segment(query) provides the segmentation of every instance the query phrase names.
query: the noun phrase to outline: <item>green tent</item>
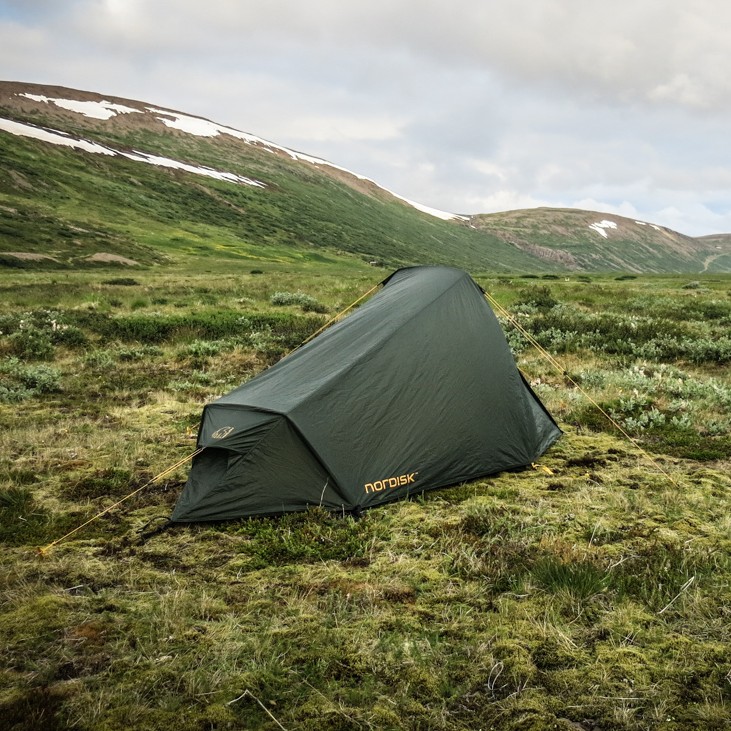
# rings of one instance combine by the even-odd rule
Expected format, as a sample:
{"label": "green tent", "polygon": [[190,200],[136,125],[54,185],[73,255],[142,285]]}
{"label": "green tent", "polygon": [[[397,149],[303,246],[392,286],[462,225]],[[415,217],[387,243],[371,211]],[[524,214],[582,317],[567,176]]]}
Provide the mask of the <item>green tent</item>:
{"label": "green tent", "polygon": [[381,290],[357,310],[255,378],[204,407],[197,445],[204,450],[194,459],[187,483],[170,517],[173,522],[207,521],[302,510],[310,506],[353,512],[424,491],[531,464],[562,434],[518,370],[502,331],[479,286],[467,273],[453,268],[424,266],[400,269],[386,279]]}

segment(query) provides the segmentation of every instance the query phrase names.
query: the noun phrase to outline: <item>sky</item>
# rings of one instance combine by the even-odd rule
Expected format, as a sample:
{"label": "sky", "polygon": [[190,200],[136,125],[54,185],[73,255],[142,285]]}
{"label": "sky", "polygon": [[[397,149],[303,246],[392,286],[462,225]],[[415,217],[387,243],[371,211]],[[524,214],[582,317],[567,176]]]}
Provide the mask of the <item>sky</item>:
{"label": "sky", "polygon": [[410,200],[447,212],[473,214],[543,206],[579,208],[617,214],[662,225],[691,236],[731,231],[731,41],[731,4],[725,0],[389,0],[7,0],[0,0],[0,79],[58,85],[137,100],[201,116],[347,168]]}

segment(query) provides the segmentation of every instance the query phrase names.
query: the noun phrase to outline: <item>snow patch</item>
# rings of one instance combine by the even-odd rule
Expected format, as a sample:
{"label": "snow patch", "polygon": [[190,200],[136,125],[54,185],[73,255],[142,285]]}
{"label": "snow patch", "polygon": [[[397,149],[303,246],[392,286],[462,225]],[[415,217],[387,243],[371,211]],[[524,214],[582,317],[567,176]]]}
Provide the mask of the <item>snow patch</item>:
{"label": "snow patch", "polygon": [[645,226],[648,225],[644,222],[638,221],[634,221],[637,225]]}
{"label": "snow patch", "polygon": [[71,147],[95,154],[101,154],[113,156],[117,154],[114,150],[90,141],[72,138],[60,131],[45,129],[5,119],[0,118],[0,129],[15,135],[20,136],[28,137],[53,144]]}
{"label": "snow patch", "polygon": [[608,236],[606,229],[617,229],[617,223],[612,221],[607,220],[603,220],[592,224],[588,227],[597,232],[606,239]]}
{"label": "snow patch", "polygon": [[134,113],[140,113],[140,110],[114,103],[110,101],[104,100],[98,102],[94,101],[88,101],[70,100],[58,98],[51,98],[41,95],[37,95],[26,93],[22,93],[19,95],[38,102],[52,103],[64,109],[78,113],[91,118],[106,120],[119,114]]}
{"label": "snow patch", "polygon": [[461,220],[465,221],[469,220],[469,217],[444,211],[426,206],[410,200],[398,195],[391,191],[387,191],[392,195],[420,211],[429,215],[445,220]]}
{"label": "snow patch", "polygon": [[184,115],[157,108],[147,107],[147,111],[156,115],[167,127],[175,129],[197,136],[212,137],[220,134],[227,130],[223,127],[207,120],[201,118]]}
{"label": "snow patch", "polygon": [[136,151],[130,152],[119,152],[118,154],[132,160],[167,168],[181,170],[205,176],[224,181],[244,184],[256,187],[267,187],[262,182],[232,173],[219,171],[211,168],[193,165],[179,161],[164,157]]}
{"label": "snow patch", "polygon": [[193,165],[168,158],[137,151],[128,152],[116,150],[86,140],[73,138],[59,131],[45,129],[5,119],[0,118],[0,130],[20,136],[28,137],[53,144],[71,147],[87,152],[112,156],[121,156],[131,160],[168,168],[180,170],[224,181],[264,188],[265,184],[259,181],[232,173],[221,171],[206,167]]}
{"label": "snow patch", "polygon": [[327,161],[299,153],[261,138],[199,117],[195,117],[152,107],[146,109],[153,114],[169,128],[176,129],[197,136],[214,137],[222,134],[226,134],[252,145],[261,145],[271,149],[283,152],[296,160],[302,160],[316,164],[330,165]]}

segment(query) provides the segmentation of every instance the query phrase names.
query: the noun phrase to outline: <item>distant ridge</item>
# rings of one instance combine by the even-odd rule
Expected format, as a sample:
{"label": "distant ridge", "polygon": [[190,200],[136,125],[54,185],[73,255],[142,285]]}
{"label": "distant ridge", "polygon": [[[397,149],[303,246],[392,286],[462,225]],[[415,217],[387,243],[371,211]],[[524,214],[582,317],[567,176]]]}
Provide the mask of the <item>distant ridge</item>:
{"label": "distant ridge", "polygon": [[[471,220],[473,225],[543,259],[559,262],[569,269],[592,271],[605,268],[621,268],[631,272],[692,271],[707,271],[713,263],[725,257],[725,266],[719,270],[728,271],[731,267],[731,235],[719,235],[696,238],[690,237],[656,224],[616,215],[575,209],[537,208],[473,216]],[[657,256],[662,251],[662,260]]]}
{"label": "distant ridge", "polygon": [[174,258],[215,256],[241,260],[293,261],[349,256],[386,266],[419,263],[449,263],[476,271],[517,272],[608,271],[645,272],[731,272],[731,233],[693,238],[652,223],[589,211],[541,208],[468,216],[439,211],[405,199],[369,179],[335,164],[203,118],[140,101],[53,86],[0,81],[0,135],[3,165],[0,169],[0,265],[18,267],[115,266],[162,265]]}

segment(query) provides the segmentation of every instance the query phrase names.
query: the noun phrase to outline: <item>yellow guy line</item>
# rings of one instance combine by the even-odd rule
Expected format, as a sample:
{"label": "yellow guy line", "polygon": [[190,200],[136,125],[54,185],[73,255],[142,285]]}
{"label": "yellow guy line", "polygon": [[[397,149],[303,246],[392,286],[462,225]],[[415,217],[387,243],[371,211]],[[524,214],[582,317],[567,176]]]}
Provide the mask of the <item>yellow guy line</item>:
{"label": "yellow guy line", "polygon": [[321,333],[336,321],[344,315],[381,286],[383,282],[380,282],[362,295],[351,304],[344,309],[329,320],[323,325],[299,344],[294,350],[287,354],[288,355],[300,348]]}
{"label": "yellow guy line", "polygon": [[191,454],[180,460],[176,463],[151,479],[146,483],[121,499],[92,517],[85,522],[61,537],[55,540],[46,546],[38,549],[41,556],[45,556],[48,551],[54,546],[60,543],[121,504],[138,493],[142,491],[152,484],[165,477],[182,465],[191,460],[203,451],[202,447]]}
{"label": "yellow guy line", "polygon": [[626,438],[676,487],[681,487],[673,478],[658,462],[654,457],[650,454],[616,421],[577,383],[563,367],[560,362],[541,346],[529,332],[522,327],[518,320],[488,293],[483,290],[485,297],[491,305],[519,331],[557,371],[582,393],[585,398]]}

